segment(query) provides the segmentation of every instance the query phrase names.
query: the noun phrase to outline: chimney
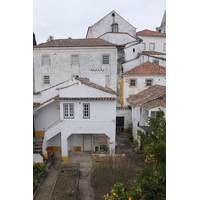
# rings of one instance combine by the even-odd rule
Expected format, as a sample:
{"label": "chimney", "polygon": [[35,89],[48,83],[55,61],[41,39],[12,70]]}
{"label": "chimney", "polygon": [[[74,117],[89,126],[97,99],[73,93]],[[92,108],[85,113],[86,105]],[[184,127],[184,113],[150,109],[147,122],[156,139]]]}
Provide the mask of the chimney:
{"label": "chimney", "polygon": [[105,87],[106,83],[105,85],[105,74],[104,70],[100,69],[91,69],[90,76],[90,82],[92,82],[104,87]]}

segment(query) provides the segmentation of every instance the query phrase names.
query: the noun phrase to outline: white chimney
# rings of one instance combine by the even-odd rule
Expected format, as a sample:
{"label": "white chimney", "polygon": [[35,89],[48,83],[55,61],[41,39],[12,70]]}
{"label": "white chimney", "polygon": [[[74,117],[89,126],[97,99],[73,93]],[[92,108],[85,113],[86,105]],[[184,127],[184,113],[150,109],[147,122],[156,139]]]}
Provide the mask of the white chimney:
{"label": "white chimney", "polygon": [[104,87],[105,87],[106,83],[105,82],[105,74],[104,70],[100,69],[91,69],[90,76],[90,82],[92,82]]}

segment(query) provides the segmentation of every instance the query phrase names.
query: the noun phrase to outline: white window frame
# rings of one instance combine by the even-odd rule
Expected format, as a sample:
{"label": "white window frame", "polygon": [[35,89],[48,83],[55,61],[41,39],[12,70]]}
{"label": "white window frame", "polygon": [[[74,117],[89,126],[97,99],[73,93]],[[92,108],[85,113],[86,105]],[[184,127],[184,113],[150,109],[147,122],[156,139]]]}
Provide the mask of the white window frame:
{"label": "white window frame", "polygon": [[102,57],[102,65],[109,65],[110,63],[110,54],[103,54]]}
{"label": "white window frame", "polygon": [[[149,50],[155,50],[155,43],[149,43]],[[153,45],[152,47],[150,46]]]}
{"label": "white window frame", "polygon": [[89,119],[90,117],[90,103],[83,103],[83,119]]}
{"label": "white window frame", "polygon": [[146,50],[146,43],[142,43],[142,50]]}
{"label": "white window frame", "polygon": [[66,119],[73,119],[74,117],[74,104],[72,103],[63,103],[63,118]]}
{"label": "white window frame", "polygon": [[50,76],[48,75],[44,75],[43,78],[43,84],[45,85],[49,85],[50,83]]}
{"label": "white window frame", "polygon": [[50,66],[51,65],[51,61],[50,54],[42,54],[41,57],[41,65],[44,66]]}
{"label": "white window frame", "polygon": [[[80,63],[80,55],[78,54],[72,54],[71,57],[71,65],[79,65]],[[75,57],[76,57],[76,58],[75,59]]]}

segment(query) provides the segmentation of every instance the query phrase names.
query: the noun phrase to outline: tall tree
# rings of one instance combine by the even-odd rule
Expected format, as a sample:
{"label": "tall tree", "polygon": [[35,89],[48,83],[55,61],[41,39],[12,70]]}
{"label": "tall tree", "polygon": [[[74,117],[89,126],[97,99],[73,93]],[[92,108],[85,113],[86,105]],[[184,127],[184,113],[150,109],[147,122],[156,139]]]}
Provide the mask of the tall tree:
{"label": "tall tree", "polygon": [[33,33],[33,46],[37,45],[37,44],[34,32]]}

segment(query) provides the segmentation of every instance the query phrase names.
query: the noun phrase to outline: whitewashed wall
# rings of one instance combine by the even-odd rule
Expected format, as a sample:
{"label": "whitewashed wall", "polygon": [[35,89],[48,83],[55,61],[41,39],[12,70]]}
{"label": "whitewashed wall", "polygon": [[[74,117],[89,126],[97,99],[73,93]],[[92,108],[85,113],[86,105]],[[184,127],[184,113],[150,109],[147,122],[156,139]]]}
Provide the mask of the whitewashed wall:
{"label": "whitewashed wall", "polygon": [[111,26],[113,22],[113,18],[112,14],[115,13],[115,22],[117,22],[119,26],[118,27],[118,32],[126,32],[133,36],[134,38],[136,35],[136,28],[130,24],[120,16],[114,11],[111,12],[103,18],[97,22],[93,25],[89,27],[88,32],[86,36],[88,38],[97,38],[104,34],[104,33],[111,32],[112,32],[112,28]]}
{"label": "whitewashed wall", "polygon": [[131,42],[138,41],[135,38],[130,35],[126,33],[107,33],[103,35],[102,34],[101,38],[111,43],[118,45],[123,45]]}
{"label": "whitewashed wall", "polygon": [[[127,102],[126,100],[130,95],[139,93],[140,92],[143,90],[149,88],[145,86],[145,79],[153,79],[153,85],[159,85],[166,86],[166,75],[157,75],[151,74],[145,75],[136,75],[138,74],[130,76],[126,75],[126,77],[124,74],[124,104],[125,106],[129,104]],[[131,87],[129,86],[130,82],[130,79],[136,79],[137,81],[137,86]]]}
{"label": "whitewashed wall", "polygon": [[36,115],[34,115],[35,125],[35,131],[46,131],[49,126],[60,119],[60,110],[58,110],[59,106],[59,102],[55,101],[50,104],[38,110],[38,111]]}
{"label": "whitewashed wall", "polygon": [[[103,69],[106,75],[110,75],[110,87],[116,91],[116,85],[117,63],[117,51],[116,47],[107,47],[85,48],[81,47],[77,48],[72,48],[52,48],[34,49],[34,65],[35,87],[35,92],[40,91],[60,83],[69,79],[74,75],[78,75],[84,77],[90,78],[91,69]],[[41,66],[41,58],[42,54],[50,54],[51,62],[51,66]],[[71,54],[79,54],[80,58],[80,62],[79,65],[71,65]],[[110,54],[110,65],[102,65],[102,54]],[[43,83],[43,75],[50,75],[50,85],[44,85]]]}
{"label": "whitewashed wall", "polygon": [[[60,103],[61,117],[62,121],[61,124],[61,136],[62,152],[62,156],[67,156],[68,154],[68,145],[67,138],[72,134],[106,134],[110,139],[110,148],[113,149],[115,148],[115,128],[116,124],[115,120],[116,114],[116,101],[61,101]],[[72,119],[63,119],[63,103],[74,103],[74,118]],[[90,119],[83,119],[83,103],[90,103]],[[105,113],[106,110],[106,115]]]}
{"label": "whitewashed wall", "polygon": [[164,51],[164,43],[166,43],[166,37],[149,36],[140,36],[139,34],[139,36],[143,41],[143,43],[146,43],[146,49],[142,50],[145,51],[150,51],[149,46],[150,43],[155,43],[155,48],[154,52],[155,51],[166,53],[166,51]]}

